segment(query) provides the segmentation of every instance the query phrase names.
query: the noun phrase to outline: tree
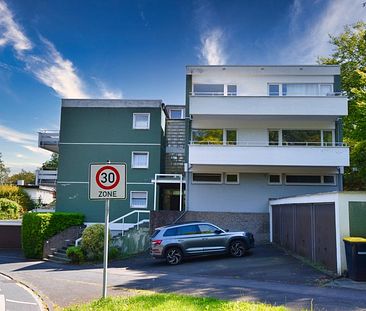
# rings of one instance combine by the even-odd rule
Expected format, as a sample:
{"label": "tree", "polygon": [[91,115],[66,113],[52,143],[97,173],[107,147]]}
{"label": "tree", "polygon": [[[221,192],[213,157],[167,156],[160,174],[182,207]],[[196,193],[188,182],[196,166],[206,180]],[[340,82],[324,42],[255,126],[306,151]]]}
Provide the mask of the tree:
{"label": "tree", "polygon": [[58,154],[54,153],[52,153],[50,160],[47,161],[42,164],[42,169],[45,170],[57,170],[58,166]]}
{"label": "tree", "polygon": [[35,175],[33,172],[27,171],[26,171],[22,169],[20,173],[15,174],[11,176],[7,179],[7,183],[14,184],[16,184],[17,180],[24,180],[25,184],[34,184],[35,182]]}
{"label": "tree", "polygon": [[362,22],[355,23],[357,24],[345,26],[344,32],[337,36],[330,36],[330,41],[335,47],[334,53],[329,57],[321,57],[318,62],[325,64],[339,64],[341,68],[341,89],[346,92],[349,99],[349,107],[348,116],[344,118],[344,140],[350,145],[351,151],[351,167],[346,169],[345,176],[345,189],[350,190],[366,190],[366,184],[366,148],[366,24]]}
{"label": "tree", "polygon": [[4,184],[6,181],[10,172],[10,169],[6,167],[2,159],[2,155],[0,152],[0,184]]}

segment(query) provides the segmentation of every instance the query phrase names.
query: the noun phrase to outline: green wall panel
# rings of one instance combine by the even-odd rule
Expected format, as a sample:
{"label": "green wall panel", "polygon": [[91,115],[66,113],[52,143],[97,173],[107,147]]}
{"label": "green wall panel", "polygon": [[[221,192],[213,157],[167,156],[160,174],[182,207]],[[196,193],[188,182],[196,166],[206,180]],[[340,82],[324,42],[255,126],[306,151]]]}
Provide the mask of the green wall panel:
{"label": "green wall panel", "polygon": [[[105,201],[92,201],[88,199],[88,183],[78,184],[68,183],[70,184],[59,183],[57,189],[57,205],[56,210],[59,212],[78,212],[83,213],[86,217],[85,222],[104,222],[104,211]],[[154,187],[151,183],[147,185],[127,185],[127,200],[111,200],[110,207],[110,220],[115,219],[134,210],[147,210],[145,209],[134,209],[130,208],[130,191],[148,191],[148,209],[153,210],[154,191]]]}
{"label": "green wall panel", "polygon": [[350,232],[350,236],[359,237],[366,237],[366,202],[349,202],[349,216]]}
{"label": "green wall panel", "polygon": [[[160,143],[161,139],[161,114],[162,112],[160,108],[74,108],[63,107],[61,113],[61,126],[60,143],[81,142],[109,142],[126,143],[130,142],[141,143]],[[146,113],[150,113],[150,130],[133,129],[133,113]]]}

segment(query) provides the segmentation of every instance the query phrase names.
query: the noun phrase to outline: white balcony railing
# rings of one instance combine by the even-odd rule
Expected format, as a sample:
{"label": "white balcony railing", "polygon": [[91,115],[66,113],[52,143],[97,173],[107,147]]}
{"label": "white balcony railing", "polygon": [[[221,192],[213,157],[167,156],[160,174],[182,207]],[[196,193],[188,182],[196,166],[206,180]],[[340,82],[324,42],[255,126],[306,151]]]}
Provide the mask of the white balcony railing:
{"label": "white balcony railing", "polygon": [[57,130],[43,130],[38,133],[38,145],[39,147],[47,150],[50,151],[58,153],[59,135],[59,131]]}
{"label": "white balcony railing", "polygon": [[209,96],[190,96],[190,114],[195,115],[220,115],[265,116],[319,116],[332,117],[344,116],[348,114],[347,98],[343,96]]}
{"label": "white balcony railing", "polygon": [[324,167],[349,166],[349,148],[343,143],[334,143],[330,146],[326,145],[311,145],[308,143],[296,143],[296,145],[271,145],[267,142],[239,142],[235,145],[226,145],[214,143],[215,144],[191,144],[189,147],[189,163],[195,165],[232,165],[255,166],[315,166]]}
{"label": "white balcony railing", "polygon": [[56,186],[57,180],[57,170],[36,170],[36,185],[55,186]]}
{"label": "white balcony railing", "polygon": [[285,142],[279,143],[264,141],[191,141],[190,144],[193,145],[219,146],[234,147],[240,146],[253,147],[260,147],[265,146],[274,147],[274,146],[281,147],[296,146],[319,147],[347,147],[348,145],[343,142]]}

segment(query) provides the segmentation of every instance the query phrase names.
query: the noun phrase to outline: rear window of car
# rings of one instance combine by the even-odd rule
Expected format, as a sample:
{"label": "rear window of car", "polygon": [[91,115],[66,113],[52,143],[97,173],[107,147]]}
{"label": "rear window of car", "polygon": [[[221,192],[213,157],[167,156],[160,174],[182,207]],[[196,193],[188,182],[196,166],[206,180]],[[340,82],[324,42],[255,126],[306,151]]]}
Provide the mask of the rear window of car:
{"label": "rear window of car", "polygon": [[159,230],[155,230],[151,237],[152,238],[153,238],[161,231]]}
{"label": "rear window of car", "polygon": [[172,229],[167,229],[165,233],[164,232],[163,236],[173,236],[177,235],[177,228],[170,228]]}

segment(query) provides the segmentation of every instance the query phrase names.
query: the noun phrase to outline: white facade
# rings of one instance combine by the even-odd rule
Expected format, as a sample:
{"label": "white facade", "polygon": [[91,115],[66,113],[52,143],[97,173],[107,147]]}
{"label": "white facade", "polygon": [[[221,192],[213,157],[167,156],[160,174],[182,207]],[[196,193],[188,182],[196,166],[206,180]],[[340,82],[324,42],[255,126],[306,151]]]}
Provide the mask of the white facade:
{"label": "white facade", "polygon": [[[261,187],[261,192],[269,195],[273,198],[297,194],[322,192],[321,175],[332,175],[327,191],[343,190],[342,179],[343,167],[349,165],[349,149],[342,141],[341,117],[347,115],[347,99],[339,91],[339,66],[188,66],[186,71],[189,90],[186,115],[189,119],[190,135],[188,145],[188,165],[191,178],[186,178],[190,183],[188,187],[188,210],[196,211],[221,210],[214,200],[209,200],[210,207],[202,207],[202,200],[196,197],[200,195],[207,197],[212,186],[212,178],[218,178],[216,174],[240,173],[238,184],[224,187],[234,188],[243,183],[240,195],[235,195],[233,191],[224,191],[215,185],[223,200],[230,203],[230,209],[237,205],[237,212],[248,212],[244,194],[250,183],[250,176],[254,176],[252,186],[257,182],[257,187]],[[299,175],[293,178],[299,180],[296,187],[281,182],[281,192],[266,188],[265,183],[258,181],[274,173]],[[258,204],[258,206],[250,206],[250,212],[263,212],[269,208]],[[314,180],[308,184],[308,175],[314,176]],[[244,175],[250,173],[259,173],[263,175]],[[199,181],[199,185],[195,184],[195,178]],[[224,196],[230,192],[230,196]],[[194,190],[199,187],[199,191]]]}

